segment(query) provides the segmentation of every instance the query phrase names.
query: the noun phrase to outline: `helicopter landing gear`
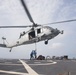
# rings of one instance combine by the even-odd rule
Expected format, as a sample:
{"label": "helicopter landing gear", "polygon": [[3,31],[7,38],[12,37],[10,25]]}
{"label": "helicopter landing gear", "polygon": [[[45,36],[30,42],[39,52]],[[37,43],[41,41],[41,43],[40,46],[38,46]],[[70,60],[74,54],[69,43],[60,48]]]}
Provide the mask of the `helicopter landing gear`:
{"label": "helicopter landing gear", "polygon": [[49,44],[48,43],[48,40],[45,40],[45,45]]}
{"label": "helicopter landing gear", "polygon": [[12,51],[12,47],[9,51],[10,53]]}

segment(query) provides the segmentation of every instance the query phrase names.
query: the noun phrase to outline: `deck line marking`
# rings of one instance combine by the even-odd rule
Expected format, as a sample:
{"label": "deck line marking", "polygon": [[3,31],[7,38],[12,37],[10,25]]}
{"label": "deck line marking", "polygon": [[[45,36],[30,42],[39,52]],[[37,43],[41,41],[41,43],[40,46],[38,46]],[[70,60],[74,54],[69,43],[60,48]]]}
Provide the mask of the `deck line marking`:
{"label": "deck line marking", "polygon": [[4,63],[0,63],[0,65],[14,65],[19,66],[23,64],[10,64]]}
{"label": "deck line marking", "polygon": [[9,64],[13,62],[4,62],[5,64],[8,63]]}
{"label": "deck line marking", "polygon": [[8,71],[0,70],[0,72],[4,73],[13,74],[24,75],[29,75],[26,73],[16,72],[12,71]]}
{"label": "deck line marking", "polygon": [[45,63],[41,64],[43,63],[37,64],[28,64],[31,65],[52,65],[57,63],[58,62],[54,62],[50,63]]}
{"label": "deck line marking", "polygon": [[28,72],[29,74],[30,75],[40,75],[37,73],[28,65],[22,60],[19,59],[20,61]]}

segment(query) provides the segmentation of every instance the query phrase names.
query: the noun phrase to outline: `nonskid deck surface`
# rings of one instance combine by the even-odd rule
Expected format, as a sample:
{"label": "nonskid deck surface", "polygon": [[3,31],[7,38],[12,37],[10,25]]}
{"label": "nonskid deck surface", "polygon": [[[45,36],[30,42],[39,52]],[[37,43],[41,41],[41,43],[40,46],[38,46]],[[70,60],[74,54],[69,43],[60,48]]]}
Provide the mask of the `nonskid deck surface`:
{"label": "nonskid deck surface", "polygon": [[76,61],[74,60],[53,60],[55,61],[49,60],[33,60],[19,59],[0,59],[0,75],[76,75]]}

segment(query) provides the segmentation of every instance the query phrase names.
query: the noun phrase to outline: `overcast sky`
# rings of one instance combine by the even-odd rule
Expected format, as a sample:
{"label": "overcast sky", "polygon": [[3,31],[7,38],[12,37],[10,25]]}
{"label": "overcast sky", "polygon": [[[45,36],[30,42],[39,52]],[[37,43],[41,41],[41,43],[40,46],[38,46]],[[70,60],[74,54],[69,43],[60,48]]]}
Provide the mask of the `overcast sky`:
{"label": "overcast sky", "polygon": [[[72,19],[76,19],[76,0],[26,0],[26,3],[32,16],[34,21],[39,24],[44,24],[53,22],[58,21]],[[54,28],[58,28],[60,30],[64,30],[64,34],[63,35],[59,34],[58,36],[53,39],[49,41],[48,45],[45,45],[44,42],[45,41],[37,43],[37,54],[40,55],[49,56],[47,55],[52,56],[59,56],[68,55],[70,57],[76,57],[76,22],[71,22],[67,23],[59,24],[47,25]],[[20,2],[20,0],[0,0],[0,26],[5,25],[3,26],[8,25],[10,26],[15,25],[30,25],[32,24],[29,20]],[[1,48],[0,49],[0,58],[28,58],[30,57],[30,53],[34,48],[35,50],[35,44],[30,44],[32,45],[26,45],[13,48],[11,53],[8,51],[11,49]],[[6,37],[8,42],[11,43],[19,38],[20,32],[26,31],[30,29],[31,28],[26,28],[24,29],[0,29],[0,43],[4,42],[2,40],[3,35],[5,37]]]}

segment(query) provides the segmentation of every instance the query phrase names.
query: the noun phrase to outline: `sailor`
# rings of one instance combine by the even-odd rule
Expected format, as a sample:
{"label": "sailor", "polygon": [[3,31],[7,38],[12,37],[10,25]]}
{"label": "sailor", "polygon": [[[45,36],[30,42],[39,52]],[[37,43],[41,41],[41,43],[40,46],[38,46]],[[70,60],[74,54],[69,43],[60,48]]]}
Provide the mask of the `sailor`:
{"label": "sailor", "polygon": [[22,32],[24,33],[20,33],[20,37],[18,38],[20,38],[25,35],[25,31]]}
{"label": "sailor", "polygon": [[19,37],[20,39],[22,35],[23,37],[22,33],[20,33],[20,37]]}
{"label": "sailor", "polygon": [[34,52],[35,53],[33,53],[35,57],[35,60],[37,58],[37,54],[35,49]]}
{"label": "sailor", "polygon": [[25,35],[25,31],[23,31],[23,35]]}
{"label": "sailor", "polygon": [[33,50],[30,55],[30,61],[33,57],[34,59],[33,54]]}

